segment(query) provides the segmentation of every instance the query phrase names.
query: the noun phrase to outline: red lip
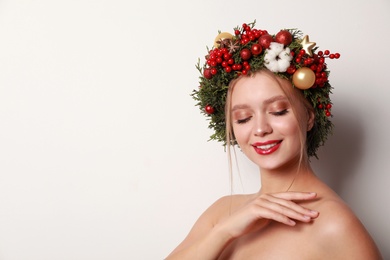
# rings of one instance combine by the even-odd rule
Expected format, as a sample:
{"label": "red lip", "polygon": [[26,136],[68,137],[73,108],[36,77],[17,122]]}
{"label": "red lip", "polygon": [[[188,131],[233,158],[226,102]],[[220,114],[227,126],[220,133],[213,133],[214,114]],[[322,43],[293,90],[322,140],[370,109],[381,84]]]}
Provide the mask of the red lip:
{"label": "red lip", "polygon": [[[253,148],[254,148],[255,152],[261,155],[267,155],[271,154],[277,150],[280,146],[282,141],[280,140],[269,140],[271,141],[261,142],[257,142],[252,144]],[[264,146],[267,145],[274,145],[267,149],[261,149],[257,147],[259,146]]]}

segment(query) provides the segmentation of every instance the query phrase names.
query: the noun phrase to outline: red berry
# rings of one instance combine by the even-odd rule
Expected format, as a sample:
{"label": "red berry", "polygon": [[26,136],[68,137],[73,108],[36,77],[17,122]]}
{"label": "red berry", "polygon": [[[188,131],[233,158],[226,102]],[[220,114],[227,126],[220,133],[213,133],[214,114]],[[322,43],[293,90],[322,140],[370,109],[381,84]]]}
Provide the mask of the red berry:
{"label": "red berry", "polygon": [[212,114],[216,111],[215,110],[211,105],[206,105],[205,110],[206,113],[208,114]]}
{"label": "red berry", "polygon": [[259,55],[262,51],[262,48],[260,44],[253,44],[251,48],[251,53],[255,56]]}
{"label": "red berry", "polygon": [[287,68],[287,73],[292,75],[293,74],[294,74],[296,70],[295,66],[292,65]]}
{"label": "red berry", "polygon": [[240,53],[240,57],[244,60],[249,60],[251,58],[251,54],[252,55],[250,50],[246,48],[245,48],[243,49],[242,49]]}
{"label": "red berry", "polygon": [[211,79],[212,77],[211,69],[209,68],[206,69],[205,68],[203,74],[206,79]]}
{"label": "red berry", "polygon": [[282,30],[278,32],[275,37],[275,41],[284,45],[285,46],[289,45],[292,41],[292,37],[291,33],[287,30]]}
{"label": "red berry", "polygon": [[272,36],[268,34],[266,34],[262,35],[259,39],[259,42],[260,44],[264,49],[269,48],[271,42],[275,41],[274,40]]}

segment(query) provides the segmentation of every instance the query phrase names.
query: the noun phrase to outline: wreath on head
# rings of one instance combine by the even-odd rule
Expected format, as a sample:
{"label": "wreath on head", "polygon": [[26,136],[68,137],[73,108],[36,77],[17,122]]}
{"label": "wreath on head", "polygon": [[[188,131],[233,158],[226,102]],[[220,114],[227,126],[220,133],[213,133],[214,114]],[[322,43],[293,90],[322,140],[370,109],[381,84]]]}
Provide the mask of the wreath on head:
{"label": "wreath on head", "polygon": [[283,29],[273,36],[265,30],[257,29],[254,22],[248,24],[244,23],[241,27],[234,28],[234,34],[227,32],[219,32],[211,49],[208,48],[205,62],[202,66],[199,59],[196,67],[200,73],[198,88],[193,90],[191,95],[203,114],[209,118],[209,127],[215,132],[210,136],[210,140],[216,140],[226,145],[225,105],[229,83],[233,80],[243,75],[248,75],[262,69],[268,69],[280,77],[289,80],[293,87],[300,89],[307,100],[312,104],[315,114],[315,123],[313,129],[308,132],[307,152],[309,156],[315,156],[319,146],[323,145],[329,135],[332,131],[333,125],[330,120],[332,103],[329,96],[332,89],[328,79],[329,73],[325,59],[336,59],[340,58],[340,53],[332,53],[328,50],[319,52],[315,42],[310,42],[307,35],[303,37],[302,32],[297,29]]}

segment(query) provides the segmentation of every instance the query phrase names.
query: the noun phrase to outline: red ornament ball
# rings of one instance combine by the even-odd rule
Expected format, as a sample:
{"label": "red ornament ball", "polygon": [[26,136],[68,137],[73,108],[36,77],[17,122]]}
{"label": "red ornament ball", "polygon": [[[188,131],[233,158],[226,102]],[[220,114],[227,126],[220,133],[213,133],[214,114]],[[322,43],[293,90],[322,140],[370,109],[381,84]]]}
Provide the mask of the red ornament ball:
{"label": "red ornament ball", "polygon": [[278,32],[275,37],[275,41],[284,45],[285,46],[291,44],[292,40],[292,34],[287,30],[282,30]]}
{"label": "red ornament ball", "polygon": [[206,70],[205,68],[203,74],[206,79],[211,79],[213,75],[212,76],[211,69],[210,68],[206,68]]}
{"label": "red ornament ball", "polygon": [[272,36],[268,34],[266,34],[262,35],[259,39],[259,43],[264,49],[269,48],[271,42],[275,41],[274,40]]}
{"label": "red ornament ball", "polygon": [[212,114],[216,111],[215,110],[211,105],[206,105],[205,108],[205,112],[208,114]]}
{"label": "red ornament ball", "polygon": [[252,54],[250,50],[246,48],[242,49],[240,53],[240,57],[244,60],[248,60],[250,59]]}
{"label": "red ornament ball", "polygon": [[251,53],[255,56],[259,55],[262,51],[262,47],[261,45],[256,43],[257,44],[253,44],[251,48]]}

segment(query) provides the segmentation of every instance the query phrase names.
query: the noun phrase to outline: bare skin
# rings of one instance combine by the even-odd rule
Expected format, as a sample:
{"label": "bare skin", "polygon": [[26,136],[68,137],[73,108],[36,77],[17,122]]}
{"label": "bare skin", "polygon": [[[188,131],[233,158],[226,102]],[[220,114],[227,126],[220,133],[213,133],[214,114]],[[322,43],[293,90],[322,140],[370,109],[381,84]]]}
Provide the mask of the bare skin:
{"label": "bare skin", "polygon": [[166,259],[198,259],[202,260],[215,259],[311,259],[333,259],[375,260],[382,258],[374,242],[362,224],[341,198],[316,176],[310,166],[306,155],[300,157],[301,145],[299,141],[300,130],[309,131],[313,124],[313,115],[302,109],[298,109],[300,121],[292,111],[291,106],[277,82],[267,74],[258,73],[253,77],[240,79],[235,86],[232,96],[232,126],[241,150],[259,167],[262,186],[258,193],[251,194],[226,196],[218,200],[202,214],[184,240]]}
{"label": "bare skin", "polygon": [[[221,198],[206,210],[198,220],[187,237],[170,255],[167,259],[297,259],[301,260],[308,259],[382,259],[381,255],[369,234],[355,215],[334,192],[310,172],[303,183],[297,179],[295,188],[303,187],[309,184],[312,190],[316,190],[317,194],[288,192],[271,195],[259,193],[248,195],[234,195]],[[274,205],[271,201],[277,201],[276,197],[283,197],[278,205]],[[294,204],[290,198],[300,198]],[[280,204],[289,206],[277,209]],[[290,223],[289,219],[296,223]]]}

